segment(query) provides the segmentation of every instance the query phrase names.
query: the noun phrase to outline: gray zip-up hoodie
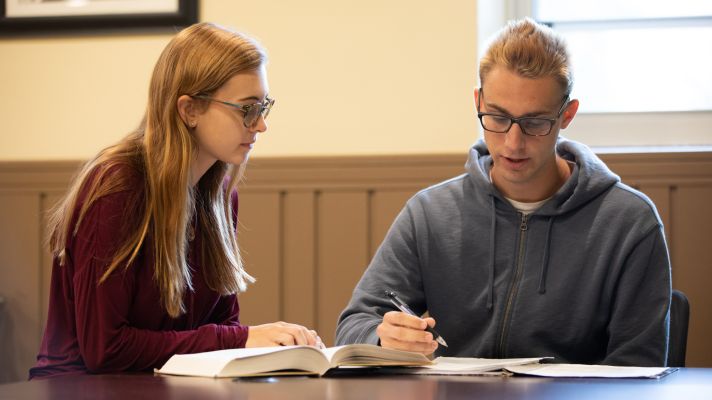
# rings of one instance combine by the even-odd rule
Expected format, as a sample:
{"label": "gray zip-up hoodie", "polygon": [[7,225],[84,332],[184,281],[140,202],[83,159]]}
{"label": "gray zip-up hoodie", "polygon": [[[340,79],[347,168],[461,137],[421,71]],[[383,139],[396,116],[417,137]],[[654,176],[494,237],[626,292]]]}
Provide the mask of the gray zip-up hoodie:
{"label": "gray zip-up hoodie", "polygon": [[428,312],[436,321],[438,330],[450,347],[439,347],[435,355],[496,358],[553,356],[557,362],[621,365],[662,366],[666,365],[671,287],[670,264],[661,221],[652,202],[643,194],[622,183],[587,146],[561,138],[557,141],[557,153],[575,164],[571,176],[555,195],[531,215],[521,215],[488,180],[492,160],[483,141],[473,145],[466,165],[467,173],[423,190],[411,198],[398,216],[353,293],[352,299],[340,317],[337,329],[337,344],[358,343],[378,343],[376,328],[385,312],[396,310],[383,294],[386,289],[393,289],[417,313]]}

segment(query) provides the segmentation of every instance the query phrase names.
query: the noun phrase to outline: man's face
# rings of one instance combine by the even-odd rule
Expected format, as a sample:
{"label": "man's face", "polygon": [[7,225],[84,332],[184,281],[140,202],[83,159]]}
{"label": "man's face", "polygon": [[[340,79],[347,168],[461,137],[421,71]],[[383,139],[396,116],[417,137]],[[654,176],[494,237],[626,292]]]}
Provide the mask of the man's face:
{"label": "man's face", "polygon": [[523,77],[503,67],[496,67],[486,76],[481,95],[475,94],[479,105],[479,111],[517,118],[522,117],[538,117],[556,119],[549,134],[545,136],[530,136],[523,133],[519,124],[514,122],[507,133],[497,133],[485,130],[484,138],[493,160],[492,177],[495,184],[506,196],[521,201],[538,201],[543,194],[550,195],[551,188],[557,185],[560,179],[557,169],[557,160],[555,145],[560,129],[566,127],[574,116],[578,103],[574,100],[565,109],[558,119],[557,115],[564,101],[564,94],[559,84],[551,77],[532,79]]}

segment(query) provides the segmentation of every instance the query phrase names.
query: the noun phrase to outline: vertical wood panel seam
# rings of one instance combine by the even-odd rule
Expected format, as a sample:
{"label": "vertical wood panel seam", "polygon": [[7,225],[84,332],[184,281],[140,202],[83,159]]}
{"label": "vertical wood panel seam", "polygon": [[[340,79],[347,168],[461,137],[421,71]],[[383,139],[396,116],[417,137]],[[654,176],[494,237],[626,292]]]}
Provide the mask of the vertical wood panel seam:
{"label": "vertical wood panel seam", "polygon": [[365,259],[369,264],[372,257],[373,252],[373,229],[374,225],[373,220],[373,211],[374,195],[375,191],[372,189],[367,189],[366,194],[366,219],[367,217],[366,225],[366,255]]}
{"label": "vertical wood panel seam", "polygon": [[314,324],[314,329],[321,333],[321,319],[319,313],[318,305],[320,301],[319,294],[320,287],[319,282],[320,255],[319,252],[319,221],[320,197],[321,193],[319,189],[317,189],[312,192],[313,206],[313,238],[312,242],[313,264],[314,262],[312,275],[313,281],[313,293],[312,312]]}
{"label": "vertical wood panel seam", "polygon": [[670,238],[666,238],[668,246],[672,272],[671,275],[671,287],[674,276],[675,266],[675,260],[677,257],[677,253],[675,249],[674,231],[675,209],[675,199],[677,191],[676,185],[672,184],[668,186],[668,222],[669,225],[668,230]]}
{"label": "vertical wood panel seam", "polygon": [[[43,191],[38,191],[37,193],[39,200],[37,204],[38,210],[38,221],[39,243],[37,247],[38,257],[38,265],[36,266],[38,269],[38,302],[39,306],[36,311],[37,313],[38,328],[36,333],[38,342],[41,342],[43,334],[43,329],[39,329],[44,325],[43,315],[45,291],[50,289],[44,287],[44,259],[43,244],[45,241],[47,230],[44,223],[44,218],[43,207],[47,199],[47,194]],[[49,295],[48,292],[46,298],[49,299]]]}
{"label": "vertical wood panel seam", "polygon": [[285,266],[285,237],[286,239],[285,229],[286,225],[285,220],[285,203],[286,191],[279,191],[278,196],[278,230],[277,234],[278,242],[278,253],[277,257],[278,267],[278,304],[279,308],[278,317],[282,321],[286,320],[285,313],[286,313],[285,296],[286,287],[285,274],[286,269]]}

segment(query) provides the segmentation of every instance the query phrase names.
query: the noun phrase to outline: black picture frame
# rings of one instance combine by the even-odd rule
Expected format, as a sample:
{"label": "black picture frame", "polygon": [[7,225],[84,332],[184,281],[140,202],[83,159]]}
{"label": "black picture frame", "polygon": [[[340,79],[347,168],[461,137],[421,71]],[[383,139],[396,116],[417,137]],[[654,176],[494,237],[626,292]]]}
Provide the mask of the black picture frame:
{"label": "black picture frame", "polygon": [[156,28],[183,27],[190,25],[198,21],[198,0],[175,0],[178,6],[176,12],[133,12],[125,10],[115,13],[84,15],[32,16],[15,17],[7,17],[7,1],[13,0],[0,0],[0,36],[45,35],[60,33],[66,33],[99,32],[132,29],[138,30]]}

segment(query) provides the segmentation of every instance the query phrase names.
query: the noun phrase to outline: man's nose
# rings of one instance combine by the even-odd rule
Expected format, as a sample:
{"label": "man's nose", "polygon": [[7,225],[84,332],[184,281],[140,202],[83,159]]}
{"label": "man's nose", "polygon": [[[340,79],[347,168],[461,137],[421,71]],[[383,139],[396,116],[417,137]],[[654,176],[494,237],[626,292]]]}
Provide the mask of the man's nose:
{"label": "man's nose", "polygon": [[525,135],[522,130],[518,122],[513,122],[509,130],[505,134],[505,144],[508,148],[513,149],[519,149],[524,147]]}

